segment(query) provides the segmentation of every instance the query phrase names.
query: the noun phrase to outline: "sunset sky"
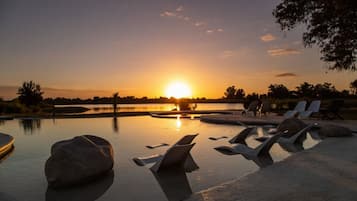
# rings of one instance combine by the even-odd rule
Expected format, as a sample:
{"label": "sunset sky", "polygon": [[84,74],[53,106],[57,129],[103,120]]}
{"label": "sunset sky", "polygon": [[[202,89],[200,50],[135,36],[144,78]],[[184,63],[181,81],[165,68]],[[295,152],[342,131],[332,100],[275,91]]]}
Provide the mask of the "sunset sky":
{"label": "sunset sky", "polygon": [[193,97],[220,98],[230,84],[250,92],[266,93],[268,85],[272,83],[283,84],[292,89],[304,81],[312,83],[331,82],[339,89],[349,89],[349,83],[357,78],[357,72],[337,72],[327,71],[324,63],[319,60],[320,54],[318,48],[304,49],[301,42],[303,27],[290,32],[281,32],[272,15],[273,8],[281,1],[277,0],[188,0],[184,1],[156,0],[67,0],[55,1],[1,0],[0,5],[0,97],[7,98],[15,97],[16,89],[24,80],[32,80],[40,84],[45,90],[45,96],[88,97],[109,95],[118,90],[121,96],[154,97],[165,96],[165,90],[171,82],[180,81],[190,86]]}

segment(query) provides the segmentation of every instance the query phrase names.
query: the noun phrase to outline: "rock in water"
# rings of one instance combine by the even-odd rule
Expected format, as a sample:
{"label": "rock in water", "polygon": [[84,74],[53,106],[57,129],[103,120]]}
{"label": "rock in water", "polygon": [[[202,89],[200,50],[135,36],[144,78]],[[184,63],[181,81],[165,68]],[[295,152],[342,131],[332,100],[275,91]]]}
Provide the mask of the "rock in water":
{"label": "rock in water", "polygon": [[113,166],[113,150],[111,144],[106,140],[97,136],[87,135],[74,137],[73,139],[61,141],[54,144],[51,149],[51,157],[46,161],[45,168],[45,173],[49,186],[55,188],[71,186],[72,185],[85,183],[98,178],[111,171]]}
{"label": "rock in water", "polygon": [[319,134],[323,137],[348,137],[353,136],[352,131],[348,128],[340,126],[328,124],[326,125],[321,126],[320,131],[319,129]]}
{"label": "rock in water", "polygon": [[277,128],[279,130],[277,131],[284,132],[286,130],[288,130],[288,132],[285,136],[291,137],[291,136],[295,134],[299,131],[307,126],[302,120],[295,118],[290,118],[286,119],[279,124]]}

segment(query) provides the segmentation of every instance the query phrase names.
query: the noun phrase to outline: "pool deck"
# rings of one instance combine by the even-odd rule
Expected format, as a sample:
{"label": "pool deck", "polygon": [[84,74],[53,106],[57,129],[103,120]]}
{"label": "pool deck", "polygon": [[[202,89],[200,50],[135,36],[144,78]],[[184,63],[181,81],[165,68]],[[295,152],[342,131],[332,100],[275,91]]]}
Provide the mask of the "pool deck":
{"label": "pool deck", "polygon": [[[232,114],[225,114],[207,115],[203,115],[200,119],[202,122],[218,124],[225,124],[238,125],[240,124],[236,122],[241,122],[245,124],[252,125],[266,125],[268,124],[273,125],[277,125],[283,121],[284,117],[276,115],[277,114],[272,114],[265,116],[259,117],[255,117],[251,115],[246,115],[242,116],[240,112],[232,112]],[[307,119],[302,121],[309,123],[319,123],[320,125],[329,124],[337,125],[342,126],[349,128],[354,131],[357,131],[357,120],[329,120],[311,119]]]}
{"label": "pool deck", "polygon": [[[313,148],[295,154],[280,162],[239,179],[222,184],[194,194],[187,201],[259,201],[263,200],[270,201],[299,201],[303,200],[310,201],[354,201],[357,197],[357,154],[356,150],[357,144],[357,136],[352,137],[340,138],[327,138]],[[243,117],[235,115],[225,116],[221,115],[213,116],[213,120],[219,120],[219,123],[223,123],[225,118],[227,124],[238,120],[243,121],[251,121],[251,117]],[[332,121],[308,120],[307,122],[317,121],[322,124],[329,123],[345,126],[357,131],[357,121]],[[264,117],[258,121],[268,121],[278,122],[280,117]],[[200,120],[204,120],[210,117],[205,117]]]}

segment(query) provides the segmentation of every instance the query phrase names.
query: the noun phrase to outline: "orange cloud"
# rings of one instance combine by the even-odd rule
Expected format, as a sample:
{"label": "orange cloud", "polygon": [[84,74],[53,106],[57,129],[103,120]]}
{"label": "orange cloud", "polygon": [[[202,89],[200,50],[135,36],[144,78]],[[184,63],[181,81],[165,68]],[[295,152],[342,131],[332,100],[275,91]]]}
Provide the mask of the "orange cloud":
{"label": "orange cloud", "polygon": [[276,40],[276,37],[269,33],[269,34],[264,35],[260,37],[261,40],[265,42],[268,42]]}
{"label": "orange cloud", "polygon": [[286,72],[288,73],[283,73],[275,75],[275,77],[294,77],[298,76],[294,73],[292,73]]}
{"label": "orange cloud", "polygon": [[275,49],[271,49],[266,52],[271,56],[277,56],[290,55],[294,55],[301,54],[301,52],[300,51],[296,49],[286,48],[287,49],[281,48],[277,48]]}

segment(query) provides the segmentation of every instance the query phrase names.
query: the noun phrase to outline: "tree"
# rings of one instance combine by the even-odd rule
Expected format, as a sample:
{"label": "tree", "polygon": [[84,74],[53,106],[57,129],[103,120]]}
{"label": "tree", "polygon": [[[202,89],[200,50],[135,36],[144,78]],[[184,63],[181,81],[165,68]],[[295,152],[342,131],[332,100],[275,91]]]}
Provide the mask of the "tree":
{"label": "tree", "polygon": [[32,81],[27,81],[29,82],[23,82],[22,87],[19,88],[17,93],[19,96],[18,98],[20,102],[26,105],[26,106],[37,105],[43,100],[41,88],[40,85],[36,84]]}
{"label": "tree", "polygon": [[236,90],[235,86],[231,85],[233,86],[229,86],[226,90],[224,94],[224,97],[227,99],[234,99],[236,94]]}
{"label": "tree", "polygon": [[299,85],[301,86],[296,87],[297,91],[296,92],[299,98],[300,97],[313,97],[314,95],[314,85],[307,83],[309,82],[305,82],[301,84]]}
{"label": "tree", "polygon": [[303,33],[304,47],[310,47],[315,44],[319,46],[322,54],[321,59],[329,64],[329,69],[334,70],[347,70],[356,71],[357,43],[357,0],[283,0],[273,11],[276,21],[280,26],[282,30],[290,30],[301,24],[307,24],[306,32]]}
{"label": "tree", "polygon": [[314,87],[314,89],[316,97],[323,98],[330,98],[337,97],[338,95],[338,93],[334,86],[330,83],[324,82],[326,83],[320,84],[316,84]]}
{"label": "tree", "polygon": [[350,83],[350,88],[353,95],[357,95],[357,79],[355,80],[354,81]]}
{"label": "tree", "polygon": [[235,95],[236,98],[239,99],[243,99],[245,97],[245,93],[244,89],[237,89]]}
{"label": "tree", "polygon": [[286,98],[290,96],[290,92],[287,87],[281,84],[272,84],[267,88],[269,88],[268,95],[269,97],[281,99]]}

